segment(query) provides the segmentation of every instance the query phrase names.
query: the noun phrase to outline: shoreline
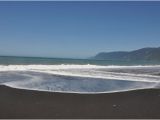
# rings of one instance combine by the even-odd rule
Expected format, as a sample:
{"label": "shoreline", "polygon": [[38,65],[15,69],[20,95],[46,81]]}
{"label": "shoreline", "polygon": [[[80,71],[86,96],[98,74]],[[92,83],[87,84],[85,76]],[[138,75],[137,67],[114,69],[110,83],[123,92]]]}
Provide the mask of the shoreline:
{"label": "shoreline", "polygon": [[0,87],[3,86],[11,88],[21,90],[31,91],[35,92],[33,91],[38,92],[45,92],[53,94],[51,93],[55,93],[59,94],[57,93],[62,94],[78,94],[82,95],[80,94],[84,95],[82,94],[86,95],[90,95],[94,94],[92,95],[97,94],[97,95],[100,94],[112,94],[121,93],[135,91],[143,90],[150,89],[154,89],[152,90],[156,89],[160,89],[155,87],[150,87],[146,88],[148,87],[144,88],[146,87],[142,88],[134,88],[136,89],[132,88],[134,89],[120,90],[114,91],[110,91],[106,92],[108,91],[100,92],[81,92],[67,91],[59,91],[45,90],[41,89],[43,90],[38,89],[26,88],[22,87],[24,88],[19,87],[15,87],[8,85],[4,84],[0,84]]}
{"label": "shoreline", "polygon": [[41,118],[45,119],[50,118],[67,118],[71,119],[82,118],[86,119],[87,118],[110,118],[108,119],[115,118],[113,119],[119,118],[123,119],[124,118],[132,119],[141,118],[149,118],[151,119],[156,118],[160,118],[160,89],[146,89],[136,90],[121,92],[112,93],[90,94],[63,93],[52,92],[40,91],[12,88],[4,85],[0,85],[0,118],[22,118],[20,119],[35,118],[39,119]]}

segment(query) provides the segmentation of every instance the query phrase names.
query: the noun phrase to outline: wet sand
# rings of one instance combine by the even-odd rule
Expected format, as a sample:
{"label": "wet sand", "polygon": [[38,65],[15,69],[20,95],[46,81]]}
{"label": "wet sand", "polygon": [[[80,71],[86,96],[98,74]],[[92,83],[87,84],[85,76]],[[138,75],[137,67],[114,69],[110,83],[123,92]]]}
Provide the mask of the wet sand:
{"label": "wet sand", "polygon": [[135,118],[160,118],[160,89],[155,89],[137,90],[125,92],[116,93],[94,94],[82,94],[60,93],[44,92],[28,90],[17,89],[0,85],[0,118],[57,118],[122,118]]}

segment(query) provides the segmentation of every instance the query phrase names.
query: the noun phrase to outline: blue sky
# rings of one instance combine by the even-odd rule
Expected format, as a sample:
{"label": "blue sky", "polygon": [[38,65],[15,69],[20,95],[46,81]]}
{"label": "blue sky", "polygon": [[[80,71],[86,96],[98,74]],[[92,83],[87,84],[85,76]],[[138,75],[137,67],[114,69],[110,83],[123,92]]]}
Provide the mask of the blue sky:
{"label": "blue sky", "polygon": [[83,58],[92,56],[100,52],[121,51],[132,50],[144,47],[160,47],[160,2],[84,2],[79,2],[0,2],[0,55],[32,56],[51,57],[64,57]]}

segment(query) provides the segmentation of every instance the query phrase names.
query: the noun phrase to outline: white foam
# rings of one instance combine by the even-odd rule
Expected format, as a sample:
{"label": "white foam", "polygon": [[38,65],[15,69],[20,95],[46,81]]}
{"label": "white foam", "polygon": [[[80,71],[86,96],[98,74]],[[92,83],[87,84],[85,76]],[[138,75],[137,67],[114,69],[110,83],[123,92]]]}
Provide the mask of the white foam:
{"label": "white foam", "polygon": [[0,65],[0,71],[17,71],[32,70],[54,70],[69,69],[100,69],[104,68],[108,69],[113,68],[123,68],[121,69],[127,68],[131,68],[129,69],[136,68],[156,68],[158,67],[159,69],[160,65],[150,65],[142,66],[144,65],[128,66],[122,66],[110,65],[106,66],[94,65],[86,64],[88,65],[82,65],[66,64],[62,64],[60,65]]}
{"label": "white foam", "polygon": [[[144,74],[125,73],[114,72],[111,72],[106,70],[114,69],[137,69],[142,68],[140,69],[155,68],[160,68],[160,65],[152,65],[144,66],[140,65],[136,66],[117,66],[111,65],[107,66],[89,65],[73,65],[75,64],[70,65],[66,65],[62,64],[63,65],[7,65],[9,66],[4,65],[0,65],[0,71],[31,71],[45,73],[58,75],[71,76],[96,78],[109,79],[123,80],[132,81],[152,82],[160,82],[160,78],[159,76]],[[105,69],[106,71],[98,71],[101,69]]]}
{"label": "white foam", "polygon": [[[53,90],[48,90],[47,86],[48,87],[53,88],[55,89],[53,91],[58,92],[62,92],[83,93],[93,93],[91,92],[83,91],[83,89],[79,89],[79,84],[81,84],[82,83],[77,84],[77,83],[72,86],[74,90],[72,91],[69,90],[65,91],[62,89],[64,88],[66,83],[69,87],[69,83],[65,82],[65,77],[62,77],[64,76],[77,77],[81,77],[79,78],[86,79],[83,77],[92,78],[101,78],[96,80],[106,79],[105,80],[111,79],[116,80],[132,81],[136,81],[139,82],[138,86],[134,84],[132,85],[134,86],[127,86],[126,88],[122,88],[119,90],[113,90],[101,92],[92,92],[95,93],[101,93],[114,92],[131,90],[136,89],[151,88],[160,83],[160,76],[152,75],[147,73],[139,74],[134,73],[130,72],[130,73],[125,72],[121,73],[116,71],[117,70],[125,70],[132,69],[136,70],[141,69],[143,70],[154,69],[160,70],[160,65],[152,65],[144,66],[140,65],[136,66],[117,66],[111,65],[107,66],[93,65],[73,65],[75,64],[70,65],[66,65],[62,64],[63,65],[0,65],[0,74],[3,73],[8,73],[5,75],[10,76],[11,81],[4,82],[1,84],[7,85],[11,87],[26,89],[36,90],[45,91],[51,91]],[[63,76],[59,78],[58,79],[58,83],[55,79],[54,76],[53,77],[53,84],[50,85],[50,80],[47,81],[47,78],[44,77],[49,75],[57,75]],[[17,76],[14,76],[15,74],[19,76],[21,76],[21,75],[27,79],[21,80],[21,77],[17,79]],[[12,80],[12,74],[10,73],[14,73],[13,76],[16,79]],[[2,77],[2,79],[8,79],[8,77],[4,76],[6,77]],[[90,85],[90,82],[94,79],[90,79],[88,85]],[[142,83],[142,82],[145,82],[144,87]],[[62,79],[63,82],[59,82]],[[46,81],[48,82],[46,85]],[[61,90],[58,89],[61,88]],[[37,74],[32,74],[35,73]]]}
{"label": "white foam", "polygon": [[106,68],[106,66],[88,65],[90,64],[86,65],[66,65],[63,64],[59,65],[6,65],[8,66],[4,65],[0,65],[0,71],[17,71],[32,70],[52,70],[67,69],[85,69],[89,68],[87,69],[96,68]]}

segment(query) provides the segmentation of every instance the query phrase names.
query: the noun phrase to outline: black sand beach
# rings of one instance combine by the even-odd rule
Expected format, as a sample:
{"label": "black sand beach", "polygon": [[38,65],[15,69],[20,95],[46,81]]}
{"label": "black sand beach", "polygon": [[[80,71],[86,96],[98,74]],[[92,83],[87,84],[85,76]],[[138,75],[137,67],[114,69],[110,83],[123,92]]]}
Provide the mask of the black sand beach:
{"label": "black sand beach", "polygon": [[156,89],[137,90],[133,91],[123,92],[119,93],[101,94],[81,94],[61,93],[41,92],[37,91],[25,90],[12,88],[4,86],[0,86],[0,118],[160,118],[160,90]]}

